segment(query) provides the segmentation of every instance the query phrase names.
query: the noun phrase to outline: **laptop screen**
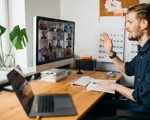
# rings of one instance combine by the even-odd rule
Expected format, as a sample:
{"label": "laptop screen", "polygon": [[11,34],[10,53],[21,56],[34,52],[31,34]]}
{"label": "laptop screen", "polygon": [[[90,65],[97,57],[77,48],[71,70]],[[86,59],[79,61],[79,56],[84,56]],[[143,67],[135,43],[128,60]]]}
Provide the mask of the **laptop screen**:
{"label": "laptop screen", "polygon": [[20,65],[16,66],[12,71],[9,71],[11,72],[7,74],[7,77],[15,92],[19,100],[27,114],[29,114],[31,107],[34,95],[30,86],[28,83],[28,82],[25,78],[23,73],[20,67],[18,66]]}

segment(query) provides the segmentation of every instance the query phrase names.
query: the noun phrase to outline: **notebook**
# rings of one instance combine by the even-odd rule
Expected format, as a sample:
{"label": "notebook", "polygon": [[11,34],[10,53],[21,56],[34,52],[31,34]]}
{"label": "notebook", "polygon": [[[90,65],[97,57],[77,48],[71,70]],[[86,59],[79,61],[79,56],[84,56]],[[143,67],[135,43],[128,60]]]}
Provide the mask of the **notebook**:
{"label": "notebook", "polygon": [[[96,84],[98,82],[102,82],[105,80],[96,79],[92,79],[90,83],[88,84],[87,89],[89,91],[100,91],[109,93],[114,94],[115,94],[115,91],[110,90],[106,89],[105,89],[102,87]],[[109,80],[109,81],[113,82],[117,82],[114,80]]]}
{"label": "notebook", "polygon": [[77,113],[71,97],[69,94],[42,94],[34,95],[32,90],[31,87],[28,82],[25,78],[23,73],[19,65],[18,65],[11,71],[7,74],[7,77],[15,92],[24,110],[29,117],[42,116],[57,116],[72,115],[76,115]]}

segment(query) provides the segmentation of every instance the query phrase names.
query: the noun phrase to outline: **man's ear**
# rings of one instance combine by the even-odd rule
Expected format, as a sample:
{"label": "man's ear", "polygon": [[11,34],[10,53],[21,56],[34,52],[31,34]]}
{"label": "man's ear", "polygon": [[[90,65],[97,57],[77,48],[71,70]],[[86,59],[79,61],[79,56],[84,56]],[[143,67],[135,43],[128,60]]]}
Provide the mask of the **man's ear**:
{"label": "man's ear", "polygon": [[142,30],[146,29],[148,26],[148,21],[146,20],[141,20],[141,26]]}

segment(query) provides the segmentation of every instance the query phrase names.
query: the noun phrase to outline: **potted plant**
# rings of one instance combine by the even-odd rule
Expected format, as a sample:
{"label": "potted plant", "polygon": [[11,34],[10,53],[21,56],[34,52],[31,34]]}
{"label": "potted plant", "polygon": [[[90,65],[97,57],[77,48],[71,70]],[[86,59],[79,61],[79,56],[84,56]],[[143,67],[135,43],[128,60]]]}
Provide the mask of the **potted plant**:
{"label": "potted plant", "polygon": [[13,29],[9,34],[9,39],[11,44],[9,50],[7,54],[4,53],[3,48],[3,43],[1,37],[5,32],[6,30],[6,28],[0,25],[0,68],[4,67],[4,68],[8,67],[12,67],[11,65],[7,64],[9,60],[10,55],[14,60],[15,63],[15,60],[13,56],[11,55],[12,47],[14,46],[16,50],[19,50],[24,48],[28,42],[28,37],[26,31],[26,29],[25,28],[21,29],[20,29],[19,25],[16,25]]}

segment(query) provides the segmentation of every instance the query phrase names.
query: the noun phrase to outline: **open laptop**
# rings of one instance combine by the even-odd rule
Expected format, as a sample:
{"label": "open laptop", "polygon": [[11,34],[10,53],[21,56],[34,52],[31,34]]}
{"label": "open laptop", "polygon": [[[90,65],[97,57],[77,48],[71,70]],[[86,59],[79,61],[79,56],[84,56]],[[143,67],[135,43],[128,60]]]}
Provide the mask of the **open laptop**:
{"label": "open laptop", "polygon": [[34,95],[32,91],[31,87],[28,82],[25,78],[23,73],[19,65],[18,65],[11,71],[7,74],[7,77],[15,92],[20,102],[26,113],[29,117],[42,116],[57,116],[72,115],[76,115],[77,113],[70,95],[68,94],[44,94]]}

